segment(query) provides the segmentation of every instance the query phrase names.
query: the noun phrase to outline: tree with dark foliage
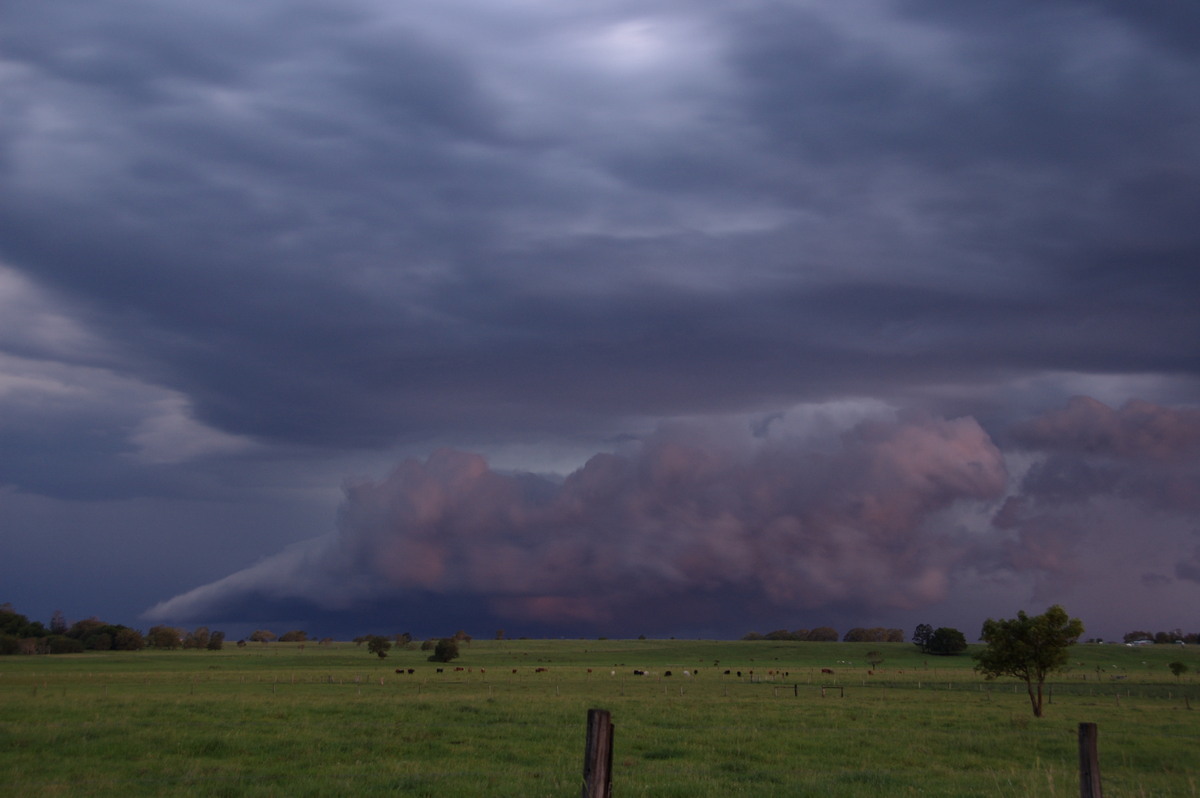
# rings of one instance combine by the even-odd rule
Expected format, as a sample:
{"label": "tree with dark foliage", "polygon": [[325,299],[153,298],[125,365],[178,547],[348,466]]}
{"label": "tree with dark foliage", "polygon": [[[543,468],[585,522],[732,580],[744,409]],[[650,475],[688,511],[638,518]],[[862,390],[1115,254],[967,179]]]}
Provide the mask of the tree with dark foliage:
{"label": "tree with dark foliage", "polygon": [[918,625],[913,633],[912,642],[920,648],[923,652],[927,651],[927,647],[934,631],[933,627],[929,624],[922,623]]}
{"label": "tree with dark foliage", "polygon": [[985,620],[980,637],[987,645],[985,650],[976,655],[977,663],[975,668],[989,680],[1000,676],[1011,676],[1025,680],[1035,718],[1043,716],[1043,687],[1048,674],[1066,669],[1068,665],[1068,649],[1084,632],[1082,621],[1070,617],[1060,605],[1053,605],[1041,615],[1031,617],[1021,610],[1016,619]]}
{"label": "tree with dark foliage", "polygon": [[459,656],[459,650],[457,641],[453,638],[441,638],[437,643],[434,649],[434,653],[429,659],[436,662],[449,662]]}
{"label": "tree with dark foliage", "polygon": [[967,643],[965,637],[961,631],[948,627],[940,627],[932,633],[924,649],[926,653],[942,656],[950,656],[960,654],[967,649]]}
{"label": "tree with dark foliage", "polygon": [[392,646],[392,642],[386,637],[379,635],[371,635],[367,637],[367,647],[369,652],[375,654],[381,659],[387,657],[387,652]]}

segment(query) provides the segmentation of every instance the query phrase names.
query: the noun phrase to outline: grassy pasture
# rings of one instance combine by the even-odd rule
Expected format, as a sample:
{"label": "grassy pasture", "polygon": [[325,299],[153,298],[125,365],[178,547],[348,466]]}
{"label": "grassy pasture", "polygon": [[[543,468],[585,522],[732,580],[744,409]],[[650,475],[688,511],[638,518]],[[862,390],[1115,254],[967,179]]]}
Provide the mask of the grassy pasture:
{"label": "grassy pasture", "polygon": [[[969,657],[924,657],[910,644],[588,640],[474,641],[441,675],[416,647],[378,659],[354,644],[274,644],[206,651],[109,653],[0,659],[0,783],[10,795],[415,796],[575,796],[579,791],[587,708],[604,707],[614,714],[614,791],[620,796],[1032,796],[1077,796],[1077,723],[1098,723],[1102,772],[1107,796],[1200,796],[1200,653],[1177,647],[1075,646],[1072,672],[1056,679],[1046,719],[1033,719],[1022,683],[980,680]],[[864,654],[877,648],[886,661],[871,675]],[[1185,660],[1191,671],[1176,680],[1166,663]]]}

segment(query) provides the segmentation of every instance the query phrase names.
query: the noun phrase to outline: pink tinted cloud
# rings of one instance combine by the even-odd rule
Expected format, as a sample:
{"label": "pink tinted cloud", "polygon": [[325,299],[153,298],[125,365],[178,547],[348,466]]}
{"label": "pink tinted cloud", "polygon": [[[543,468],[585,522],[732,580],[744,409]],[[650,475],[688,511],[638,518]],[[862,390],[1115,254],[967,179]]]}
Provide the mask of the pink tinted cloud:
{"label": "pink tinted cloud", "polygon": [[1050,412],[1016,429],[1016,435],[1021,442],[1035,449],[1066,452],[1083,455],[1163,461],[1177,461],[1193,458],[1200,454],[1200,410],[1185,408],[1169,408],[1134,399],[1116,410],[1090,397],[1078,396],[1072,398],[1064,408]]}
{"label": "pink tinted cloud", "polygon": [[945,597],[951,571],[972,553],[933,520],[939,512],[962,502],[990,502],[1002,496],[1008,478],[1003,457],[986,433],[971,419],[908,418],[896,421],[864,423],[815,449],[797,439],[729,438],[700,427],[665,426],[626,454],[599,454],[560,481],[495,472],[480,455],[445,449],[420,460],[406,460],[383,479],[348,485],[336,533],[302,559],[280,556],[159,605],[158,616],[203,617],[205,608],[232,604],[257,592],[323,606],[330,584],[353,582],[357,601],[393,601],[407,593],[475,597],[495,617],[572,625],[618,623],[654,612],[687,612],[741,601],[742,615],[751,616],[763,607],[814,608],[840,603],[879,609],[919,607]]}

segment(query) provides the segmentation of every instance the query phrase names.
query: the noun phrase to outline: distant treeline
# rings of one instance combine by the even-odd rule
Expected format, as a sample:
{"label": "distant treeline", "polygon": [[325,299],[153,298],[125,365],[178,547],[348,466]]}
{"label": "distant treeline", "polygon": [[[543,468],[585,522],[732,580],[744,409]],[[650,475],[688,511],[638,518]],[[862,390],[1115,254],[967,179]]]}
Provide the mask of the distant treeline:
{"label": "distant treeline", "polygon": [[1167,644],[1176,643],[1195,644],[1200,643],[1200,633],[1195,632],[1185,634],[1179,628],[1169,631],[1161,631],[1154,633],[1137,630],[1126,633],[1123,638],[1123,642],[1127,643],[1150,642],[1157,644]]}
{"label": "distant treeline", "polygon": [[797,641],[802,642],[836,642],[840,639],[844,642],[905,642],[904,630],[879,627],[866,628],[856,627],[851,629],[841,638],[836,629],[826,626],[810,629],[801,629],[790,631],[784,629],[776,630],[763,634],[756,632],[749,632],[742,637],[743,640]]}
{"label": "distant treeline", "polygon": [[173,649],[188,648],[219,650],[223,647],[225,632],[201,627],[189,632],[174,627],[164,626],[151,627],[147,633],[119,624],[111,624],[94,617],[69,624],[60,611],[55,612],[48,627],[15,611],[10,603],[0,604],[0,655],[77,653],[89,650],[104,651],[112,650],[133,651],[149,648]]}

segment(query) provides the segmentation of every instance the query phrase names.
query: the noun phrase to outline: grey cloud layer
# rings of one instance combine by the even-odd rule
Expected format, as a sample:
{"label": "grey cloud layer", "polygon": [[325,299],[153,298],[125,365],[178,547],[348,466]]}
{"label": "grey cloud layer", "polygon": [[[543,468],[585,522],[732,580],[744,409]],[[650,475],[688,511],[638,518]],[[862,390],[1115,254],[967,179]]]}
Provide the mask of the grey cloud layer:
{"label": "grey cloud layer", "polygon": [[1127,371],[1150,368],[1195,373],[1194,347],[1161,345],[1197,337],[1193,257],[1200,243],[1185,209],[1197,206],[1197,62],[1102,6],[1066,3],[1003,20],[915,5],[754,4],[733,10],[599,5],[585,12],[492,11],[464,3],[459,24],[426,7],[306,4],[302,10],[134,5],[139,25],[97,7],[6,11],[4,162],[0,252],[14,267],[88,304],[87,321],[121,352],[115,362],[190,396],[201,419],[236,433],[326,445],[358,445],[455,425],[533,429],[545,423],[604,428],[613,416],[731,409],[767,399],[900,392],[927,381],[969,381],[1019,369]]}

